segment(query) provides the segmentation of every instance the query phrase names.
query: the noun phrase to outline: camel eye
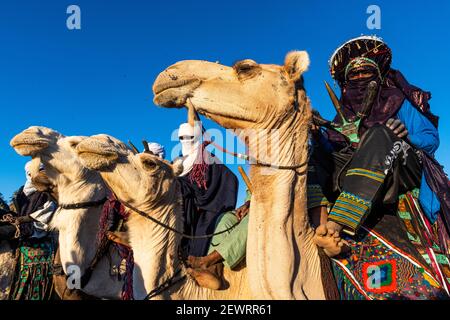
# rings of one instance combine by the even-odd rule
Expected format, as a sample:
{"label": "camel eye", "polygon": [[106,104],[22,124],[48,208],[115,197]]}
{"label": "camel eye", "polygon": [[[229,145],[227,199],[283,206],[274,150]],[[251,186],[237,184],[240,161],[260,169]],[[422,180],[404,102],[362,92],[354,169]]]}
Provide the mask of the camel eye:
{"label": "camel eye", "polygon": [[150,159],[146,158],[148,159],[143,159],[142,162],[144,168],[149,171],[154,171],[157,167],[157,163],[151,159]]}
{"label": "camel eye", "polygon": [[238,74],[240,74],[248,72],[254,69],[257,65],[257,64],[255,61],[251,60],[244,60],[236,63],[235,63],[233,67]]}
{"label": "camel eye", "polygon": [[243,72],[251,70],[253,66],[249,64],[244,64],[246,63],[239,65],[238,70],[239,72]]}

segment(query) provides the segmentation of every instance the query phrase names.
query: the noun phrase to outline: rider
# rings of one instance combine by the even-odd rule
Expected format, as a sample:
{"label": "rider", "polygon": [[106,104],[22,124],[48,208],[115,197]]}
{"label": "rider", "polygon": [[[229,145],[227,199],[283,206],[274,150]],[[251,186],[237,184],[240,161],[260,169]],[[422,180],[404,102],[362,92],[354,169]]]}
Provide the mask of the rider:
{"label": "rider", "polygon": [[[363,223],[375,222],[379,217],[369,215],[375,205],[395,206],[399,194],[420,187],[420,202],[425,213],[433,223],[440,208],[438,199],[431,191],[423,174],[421,152],[431,155],[438,149],[439,139],[437,128],[437,118],[430,113],[428,101],[431,97],[429,93],[409,84],[400,72],[391,68],[391,49],[378,37],[362,36],[348,41],[336,50],[330,60],[331,74],[341,89],[341,97],[337,106],[338,114],[326,132],[313,125],[313,148],[308,175],[308,209],[313,222],[317,226],[315,240],[317,245],[323,248],[329,256],[339,255],[345,243],[341,238],[342,231],[352,236],[356,234]],[[367,97],[369,82],[376,88],[373,100]],[[343,125],[348,125],[339,132],[332,129]],[[360,126],[356,125],[356,131],[348,123],[357,124],[360,119]],[[331,208],[329,215],[326,208]]]}
{"label": "rider", "polygon": [[[247,190],[247,197],[245,203],[234,211],[221,214],[216,224],[215,233],[220,233],[211,238],[211,243],[207,256],[202,257],[188,256],[188,263],[190,267],[187,271],[192,275],[199,285],[208,288],[217,290],[224,287],[222,273],[213,272],[222,264],[231,269],[238,269],[246,255],[246,251],[248,231],[248,214],[250,207],[250,198],[251,194]],[[222,233],[219,232],[230,230]]]}
{"label": "rider", "polygon": [[[213,155],[206,151],[207,142],[202,141],[202,127],[201,122],[196,122],[194,127],[188,123],[181,124],[178,131],[178,136],[182,147],[183,171],[178,179],[181,183],[185,213],[185,230],[190,234],[196,236],[202,236],[225,230],[237,222],[236,217],[231,211],[235,209],[238,189],[238,179],[232,172]],[[185,240],[184,244],[187,249],[189,267],[188,271],[199,284],[199,285],[213,289],[220,289],[222,285],[223,262],[232,268],[240,262],[245,254],[246,239],[246,223],[240,223],[240,228],[236,228],[229,232],[236,235],[232,237],[240,240],[226,246],[222,239],[226,237],[226,233],[211,238]],[[243,213],[248,207],[248,202],[238,213]]]}
{"label": "rider", "polygon": [[[50,298],[52,293],[52,288],[53,260],[57,245],[57,240],[55,234],[49,231],[49,224],[57,207],[56,203],[48,192],[41,192],[37,190],[31,179],[31,161],[26,164],[25,168],[27,181],[14,195],[12,208],[15,210],[16,219],[20,224],[18,227],[18,245],[19,257],[16,269],[16,277],[11,293],[10,299],[15,300],[45,300]],[[46,178],[44,168],[41,163],[37,176],[42,180]]]}

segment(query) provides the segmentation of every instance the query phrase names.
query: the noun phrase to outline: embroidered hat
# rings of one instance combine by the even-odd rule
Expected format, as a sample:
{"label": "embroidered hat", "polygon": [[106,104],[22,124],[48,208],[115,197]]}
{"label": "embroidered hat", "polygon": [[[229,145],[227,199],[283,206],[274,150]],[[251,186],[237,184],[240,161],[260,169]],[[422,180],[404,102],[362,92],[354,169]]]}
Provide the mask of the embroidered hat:
{"label": "embroidered hat", "polygon": [[380,78],[384,78],[390,69],[392,58],[392,54],[391,50],[383,40],[376,36],[359,36],[361,37],[354,38],[346,42],[337,49],[336,49],[329,61],[330,72],[332,77],[341,84],[347,80],[347,75],[353,68],[357,68],[363,66],[371,66],[377,69]]}

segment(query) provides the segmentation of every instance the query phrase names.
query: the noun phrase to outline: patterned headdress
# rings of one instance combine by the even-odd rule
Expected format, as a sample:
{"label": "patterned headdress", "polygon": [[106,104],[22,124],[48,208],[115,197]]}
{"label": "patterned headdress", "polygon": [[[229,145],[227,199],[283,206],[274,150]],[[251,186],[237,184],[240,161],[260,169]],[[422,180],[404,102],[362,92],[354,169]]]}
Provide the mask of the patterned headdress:
{"label": "patterned headdress", "polygon": [[363,66],[370,66],[376,69],[380,78],[383,79],[389,71],[392,59],[391,49],[387,45],[381,38],[374,36],[360,36],[346,42],[342,45],[334,52],[329,61],[330,72],[332,77],[341,84],[346,81],[349,71],[355,68]]}

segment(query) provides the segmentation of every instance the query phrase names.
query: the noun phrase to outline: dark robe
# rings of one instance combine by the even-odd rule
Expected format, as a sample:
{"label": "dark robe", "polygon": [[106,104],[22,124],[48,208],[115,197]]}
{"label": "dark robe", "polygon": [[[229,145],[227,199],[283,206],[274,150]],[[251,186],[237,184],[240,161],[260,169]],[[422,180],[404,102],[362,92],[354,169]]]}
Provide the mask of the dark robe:
{"label": "dark robe", "polygon": [[[206,174],[206,190],[190,180],[188,176],[179,177],[183,198],[184,205],[185,223],[184,229],[187,234],[198,236],[214,233],[216,222],[220,214],[235,209],[237,201],[238,185],[238,180],[232,171],[222,164],[210,164]],[[190,240],[185,239],[184,244],[187,248],[189,254],[195,256],[203,256],[207,254],[211,238]]]}
{"label": "dark robe", "polygon": [[[36,191],[27,197],[23,191],[23,187],[21,187],[16,193],[13,200],[17,213],[17,217],[24,217],[38,210],[42,209],[45,203],[52,200],[48,193]],[[33,222],[25,223],[20,225],[21,235],[21,240],[26,239],[30,237],[33,233]]]}

